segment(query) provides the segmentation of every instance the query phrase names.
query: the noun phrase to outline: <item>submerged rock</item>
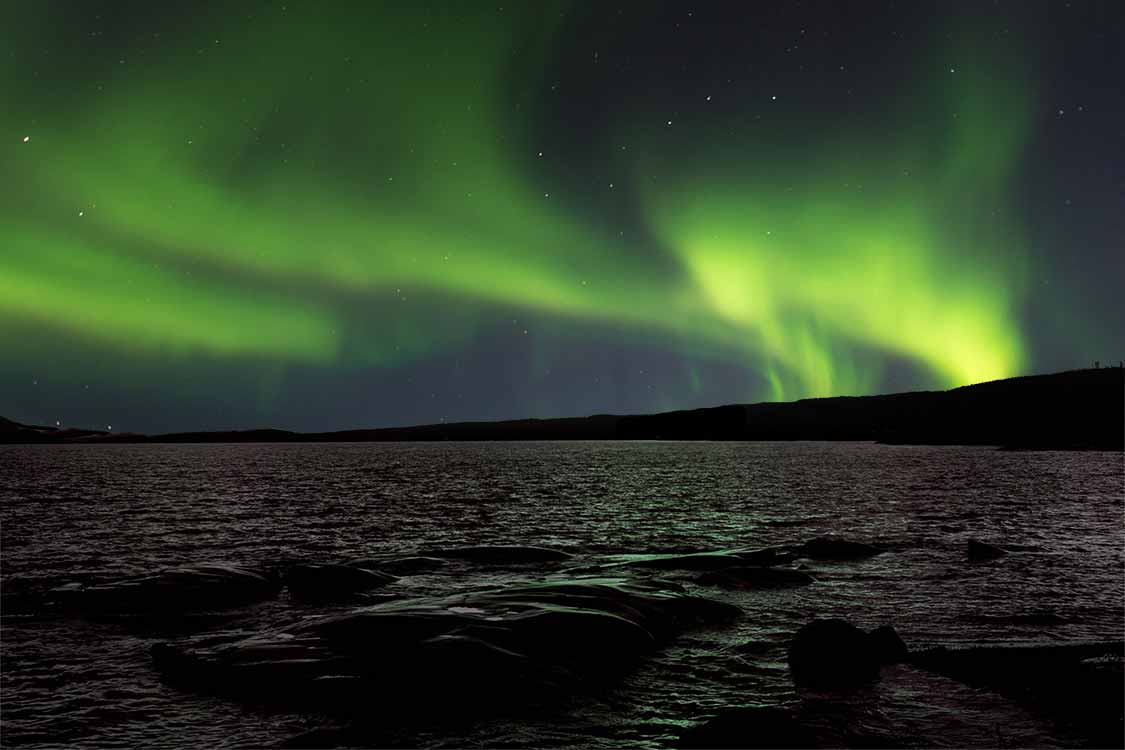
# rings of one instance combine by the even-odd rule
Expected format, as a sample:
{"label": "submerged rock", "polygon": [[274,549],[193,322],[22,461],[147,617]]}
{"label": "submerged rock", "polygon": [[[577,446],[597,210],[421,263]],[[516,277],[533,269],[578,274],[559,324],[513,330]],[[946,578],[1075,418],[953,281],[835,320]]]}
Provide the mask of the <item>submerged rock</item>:
{"label": "submerged rock", "polygon": [[901,661],[906,657],[906,648],[893,628],[884,626],[867,633],[844,620],[835,618],[814,621],[800,628],[788,648],[788,662],[794,681],[799,685],[820,689],[832,689],[853,687],[878,679],[881,665]]}
{"label": "submerged rock", "polygon": [[818,740],[814,732],[798,720],[791,712],[778,708],[745,707],[726,711],[698,726],[683,732],[675,747],[687,749],[706,748],[722,749],[731,748],[813,748],[818,746]]}
{"label": "submerged rock", "polygon": [[686,627],[728,619],[739,612],[737,607],[685,594],[681,588],[669,583],[600,578],[530,584],[448,597],[404,600],[306,620],[290,626],[248,637],[241,632],[157,645],[152,652],[157,667],[168,679],[247,700],[281,704],[300,710],[354,713],[392,706],[399,713],[428,712],[438,705],[442,712],[476,711],[535,700],[619,675],[647,653]]}
{"label": "submerged rock", "polygon": [[481,545],[433,550],[422,553],[425,557],[458,559],[487,564],[520,564],[540,562],[557,562],[572,559],[572,554],[559,550],[534,546],[504,545]]}
{"label": "submerged rock", "polygon": [[236,607],[276,597],[281,587],[280,581],[271,574],[241,566],[218,564],[191,564],[167,569],[154,574],[94,585],[68,584],[47,592],[50,603],[87,614],[173,614]]}
{"label": "submerged rock", "polygon": [[798,554],[803,557],[821,560],[847,560],[868,558],[880,554],[882,550],[871,545],[838,538],[833,536],[821,536],[807,542],[797,548]]}
{"label": "submerged rock", "polygon": [[969,561],[985,561],[995,559],[1009,554],[1003,549],[997,546],[974,539],[969,539],[967,545],[967,556]]}
{"label": "submerged rock", "polygon": [[698,583],[705,585],[715,585],[728,588],[751,588],[760,589],[781,588],[807,585],[816,581],[811,575],[799,570],[783,568],[757,567],[735,567],[703,574],[697,579]]}
{"label": "submerged rock", "polygon": [[300,564],[292,567],[285,574],[284,582],[292,597],[297,600],[323,602],[347,599],[398,580],[395,576],[379,571],[351,565],[337,564]]}

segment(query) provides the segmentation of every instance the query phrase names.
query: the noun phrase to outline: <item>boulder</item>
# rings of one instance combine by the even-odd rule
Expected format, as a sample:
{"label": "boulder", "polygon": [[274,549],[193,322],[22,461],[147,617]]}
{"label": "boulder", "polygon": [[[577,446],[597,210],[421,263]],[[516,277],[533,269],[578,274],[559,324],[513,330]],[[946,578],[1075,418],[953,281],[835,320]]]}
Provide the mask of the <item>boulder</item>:
{"label": "boulder", "polygon": [[887,624],[871,630],[868,634],[869,645],[876,659],[882,664],[891,664],[903,662],[908,658],[909,654],[908,648],[895,629]]}
{"label": "boulder", "polygon": [[901,641],[892,628],[880,628],[870,634],[841,619],[832,618],[814,621],[801,627],[788,647],[788,662],[793,679],[798,685],[818,689],[836,689],[853,687],[877,680],[882,664],[901,660],[903,655],[899,645]]}
{"label": "boulder", "polygon": [[337,564],[300,564],[292,567],[285,573],[284,582],[292,598],[302,601],[323,602],[347,600],[375,588],[381,587],[397,580],[395,576],[383,572],[351,565]]}
{"label": "boulder", "polygon": [[807,585],[816,581],[809,573],[793,569],[762,567],[735,567],[706,573],[696,579],[698,583],[705,585],[715,585],[727,588],[744,588],[765,589],[782,588]]}
{"label": "boulder", "polygon": [[375,706],[409,717],[413,711],[428,715],[437,705],[444,714],[501,709],[508,705],[554,699],[577,688],[617,677],[645,655],[687,627],[726,620],[740,613],[737,607],[693,596],[666,582],[597,578],[535,583],[450,596],[409,599],[313,618],[249,637],[241,631],[160,644],[153,649],[154,662],[166,679],[212,693],[220,693],[256,703],[278,704],[299,710],[368,715]]}
{"label": "boulder", "polygon": [[833,536],[821,536],[807,542],[797,548],[797,553],[803,557],[820,560],[846,560],[863,559],[880,554],[882,550],[871,545],[838,538]]}
{"label": "boulder", "polygon": [[675,746],[679,748],[813,748],[818,746],[818,740],[814,732],[802,723],[790,712],[781,708],[744,707],[726,711],[703,723],[684,732]]}
{"label": "boulder", "polygon": [[969,561],[975,562],[991,560],[1004,556],[1008,553],[1003,549],[997,546],[974,539],[969,539],[967,543],[967,556]]}

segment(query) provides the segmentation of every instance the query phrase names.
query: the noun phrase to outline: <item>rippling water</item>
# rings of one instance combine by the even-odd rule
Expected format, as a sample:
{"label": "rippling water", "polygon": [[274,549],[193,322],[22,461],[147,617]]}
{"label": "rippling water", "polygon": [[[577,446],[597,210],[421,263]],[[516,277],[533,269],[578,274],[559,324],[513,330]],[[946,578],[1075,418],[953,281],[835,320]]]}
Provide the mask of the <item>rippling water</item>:
{"label": "rippling water", "polygon": [[[700,594],[736,603],[747,613],[734,626],[689,632],[648,660],[610,692],[581,696],[545,715],[499,718],[456,728],[416,730],[398,741],[417,745],[666,746],[680,730],[721,709],[750,704],[790,704],[798,700],[784,664],[784,644],[799,626],[817,616],[843,616],[863,627],[892,623],[910,646],[1018,641],[1053,642],[1119,638],[1125,626],[1124,470],[1121,453],[1003,452],[984,448],[908,447],[837,443],[636,443],[596,443],[22,446],[0,448],[1,568],[5,597],[76,581],[107,580],[189,562],[212,561],[272,566],[468,544],[535,544],[572,551],[579,567],[613,554],[696,550],[799,542],[827,532],[888,547],[889,552],[861,562],[811,564],[818,582],[806,588],[763,592],[699,589]],[[318,724],[318,717],[266,712],[166,686],[152,669],[147,649],[167,635],[32,612],[4,611],[0,644],[0,731],[4,744],[59,743],[105,746],[167,745],[270,746]],[[844,712],[846,720],[918,745],[1069,745],[1073,739],[997,696],[899,666],[849,704],[804,705],[828,723]],[[395,583],[411,593],[438,593],[542,575],[545,569],[489,574],[467,564]],[[276,626],[320,611],[282,598],[240,613],[239,627]],[[969,537],[1018,546],[1018,551],[992,564],[966,564],[964,547]]]}

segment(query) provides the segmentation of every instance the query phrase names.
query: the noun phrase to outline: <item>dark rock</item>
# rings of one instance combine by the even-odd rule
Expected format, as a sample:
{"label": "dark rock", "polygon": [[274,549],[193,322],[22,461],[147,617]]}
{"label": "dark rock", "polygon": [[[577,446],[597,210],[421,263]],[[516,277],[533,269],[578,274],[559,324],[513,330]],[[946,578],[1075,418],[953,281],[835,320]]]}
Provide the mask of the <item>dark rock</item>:
{"label": "dark rock", "polygon": [[292,597],[296,600],[322,602],[344,600],[395,581],[396,577],[389,574],[356,566],[339,564],[301,564],[291,567],[285,574],[284,582]]}
{"label": "dark rock", "polygon": [[969,560],[974,562],[992,560],[1003,556],[1008,553],[1000,547],[973,539],[969,539],[967,545],[967,556]]}
{"label": "dark rock", "polygon": [[883,551],[876,547],[863,543],[851,541],[830,536],[821,536],[807,542],[797,548],[798,554],[803,557],[821,560],[848,560],[868,558],[879,554]]}
{"label": "dark rock", "polygon": [[688,749],[703,748],[813,748],[819,745],[814,732],[795,718],[789,711],[777,708],[745,707],[726,711],[698,726],[683,732],[675,747]]}
{"label": "dark rock", "polygon": [[237,607],[276,597],[282,585],[273,575],[241,566],[214,564],[194,564],[167,569],[151,575],[94,585],[70,584],[57,587],[48,593],[48,600],[58,606],[91,615],[134,614],[172,614]]}
{"label": "dark rock", "polygon": [[740,612],[736,607],[685,594],[680,587],[663,582],[600,578],[530,584],[440,598],[411,599],[314,618],[248,638],[245,631],[193,638],[153,648],[154,663],[167,680],[259,703],[283,704],[298,710],[367,714],[373,705],[396,710],[403,718],[441,705],[443,713],[476,712],[556,697],[573,690],[576,682],[588,685],[618,677],[643,656],[688,626],[725,620]]}
{"label": "dark rock", "polygon": [[542,562],[556,562],[568,560],[573,556],[565,551],[533,546],[503,545],[481,545],[427,551],[423,556],[438,558],[450,558],[488,564],[520,564]]}
{"label": "dark rock", "polygon": [[878,679],[880,662],[866,633],[842,619],[815,620],[800,628],[788,647],[788,662],[794,681],[799,685],[821,689],[828,689],[852,687]]}
{"label": "dark rock", "polygon": [[868,633],[869,646],[877,660],[883,664],[890,664],[899,663],[907,659],[909,653],[908,648],[895,629],[887,624],[876,628]]}
{"label": "dark rock", "polygon": [[805,572],[793,569],[760,567],[735,567],[703,574],[696,580],[702,585],[715,585],[728,588],[749,588],[762,589],[779,588],[808,585],[816,580]]}

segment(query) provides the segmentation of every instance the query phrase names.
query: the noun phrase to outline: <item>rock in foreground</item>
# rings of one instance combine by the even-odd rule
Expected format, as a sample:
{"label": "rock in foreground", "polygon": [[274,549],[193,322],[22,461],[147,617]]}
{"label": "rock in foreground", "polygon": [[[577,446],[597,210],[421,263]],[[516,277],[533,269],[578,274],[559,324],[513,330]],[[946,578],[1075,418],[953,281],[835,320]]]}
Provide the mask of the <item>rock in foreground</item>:
{"label": "rock in foreground", "polygon": [[788,662],[794,681],[799,685],[816,689],[833,689],[853,687],[878,679],[881,665],[901,660],[905,655],[905,646],[892,628],[880,627],[868,634],[843,619],[815,620],[800,628],[788,647]]}
{"label": "rock in foreground", "polygon": [[391,707],[403,718],[435,710],[457,713],[533,701],[585,684],[613,678],[630,668],[636,660],[686,627],[729,619],[740,611],[732,606],[685,594],[681,588],[670,583],[601,578],[538,583],[448,597],[405,600],[307,620],[247,638],[244,632],[196,638],[152,649],[156,666],[169,679],[249,701],[284,705],[295,709],[356,714]]}

